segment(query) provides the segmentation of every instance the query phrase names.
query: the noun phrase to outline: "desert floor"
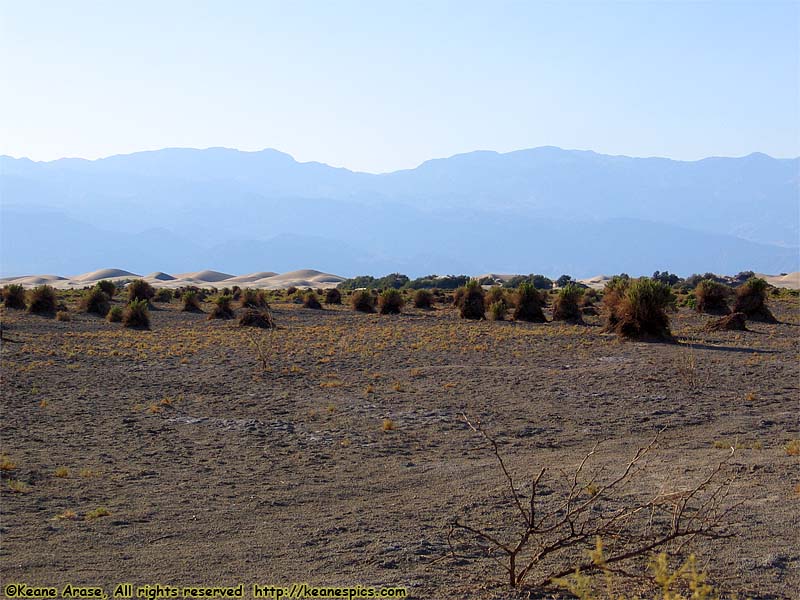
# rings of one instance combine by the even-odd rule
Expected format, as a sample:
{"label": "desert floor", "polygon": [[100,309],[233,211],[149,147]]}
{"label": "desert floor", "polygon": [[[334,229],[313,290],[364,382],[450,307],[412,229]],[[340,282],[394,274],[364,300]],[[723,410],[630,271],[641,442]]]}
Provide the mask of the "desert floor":
{"label": "desert floor", "polygon": [[[729,515],[731,539],[702,542],[693,549],[716,584],[745,598],[797,598],[800,580],[800,457],[787,454],[785,444],[800,437],[800,312],[796,301],[770,302],[780,324],[749,323],[750,332],[703,333],[708,317],[683,309],[670,317],[680,344],[622,342],[602,332],[596,316],[586,326],[462,321],[450,306],[426,312],[408,307],[400,316],[364,315],[339,306],[316,312],[287,302],[272,305],[279,328],[271,333],[179,311],[177,302],[155,305],[151,331],[128,330],[94,316],[74,313],[69,323],[10,310],[3,313],[2,376],[2,430],[0,448],[9,469],[2,472],[0,567],[1,580],[40,585],[137,583],[187,584],[288,583],[300,581],[321,585],[400,585],[417,598],[512,598],[500,567],[477,552],[467,559],[447,558],[448,523],[455,515],[502,529],[508,506],[505,483],[487,446],[463,421],[462,414],[481,421],[494,437],[514,476],[524,482],[544,467],[569,470],[601,439],[596,459],[613,473],[660,429],[666,427],[639,493],[676,492],[703,478],[737,446],[729,467],[737,475],[729,500],[742,503]],[[91,519],[101,506],[110,514]]]}

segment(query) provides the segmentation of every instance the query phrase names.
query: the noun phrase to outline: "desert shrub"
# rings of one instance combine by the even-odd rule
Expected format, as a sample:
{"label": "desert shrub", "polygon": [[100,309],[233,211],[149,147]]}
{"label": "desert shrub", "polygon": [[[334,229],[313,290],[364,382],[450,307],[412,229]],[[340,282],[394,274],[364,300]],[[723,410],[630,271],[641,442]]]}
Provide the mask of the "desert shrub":
{"label": "desert shrub", "polygon": [[[458,289],[456,295],[458,299],[456,303],[460,311],[460,317],[466,319],[479,320],[485,318],[485,314],[484,291],[476,279],[472,279],[462,288]],[[462,290],[459,294],[459,290]]]}
{"label": "desert shrub", "polygon": [[187,312],[202,312],[198,293],[192,290],[187,290],[182,296],[182,311]]}
{"label": "desert shrub", "polygon": [[108,280],[101,280],[96,283],[95,286],[105,293],[109,298],[113,298],[117,291],[116,285],[112,282]]}
{"label": "desert shrub", "polygon": [[128,295],[129,301],[140,300],[144,300],[148,303],[155,295],[155,290],[149,283],[142,279],[138,279],[131,282],[128,286]]}
{"label": "desert shrub", "polygon": [[728,314],[730,310],[727,304],[727,299],[731,295],[731,291],[729,287],[721,283],[709,279],[700,281],[697,285],[694,291],[695,300],[695,308],[698,312],[702,312],[714,314]]}
{"label": "desert shrub", "polygon": [[669,286],[661,282],[648,278],[641,278],[636,280],[613,280],[607,284],[604,296],[604,306],[606,319],[605,330],[614,332],[623,337],[639,339],[648,338],[667,340],[672,339],[666,310],[672,305],[675,299]]}
{"label": "desert shrub", "polygon": [[[268,308],[268,303],[266,297],[263,291],[249,288],[247,288],[240,291],[240,306],[243,308]],[[223,296],[231,296],[228,294],[223,294]]]}
{"label": "desert shrub", "polygon": [[582,288],[572,283],[567,283],[557,293],[553,306],[553,321],[567,321],[577,323],[582,322],[582,315],[580,307],[581,300],[584,292]]}
{"label": "desert shrub", "polygon": [[489,313],[489,319],[493,321],[501,321],[505,320],[508,308],[504,301],[497,301],[490,304],[488,309]]}
{"label": "desert shrub", "polygon": [[169,303],[173,297],[173,293],[169,289],[165,288],[161,288],[156,291],[153,299],[156,302],[165,303]]}
{"label": "desert shrub", "polygon": [[110,308],[109,297],[99,286],[95,286],[86,292],[80,303],[80,307],[84,312],[96,314],[102,316],[106,316]]}
{"label": "desert shrub", "polygon": [[414,293],[413,300],[413,305],[417,308],[424,309],[428,309],[432,308],[434,296],[429,290],[419,289]]}
{"label": "desert shrub", "polygon": [[357,290],[350,296],[350,303],[353,310],[368,313],[375,313],[375,299],[372,294],[365,290]]}
{"label": "desert shrub", "polygon": [[713,320],[705,325],[704,329],[708,331],[721,331],[730,330],[747,331],[746,322],[746,315],[743,313],[732,313],[719,319]]}
{"label": "desert shrub", "polygon": [[556,280],[556,287],[562,288],[566,286],[571,283],[574,283],[574,279],[569,275],[565,274],[561,276]]}
{"label": "desert shrub", "polygon": [[532,283],[524,282],[519,285],[516,295],[515,310],[513,315],[515,320],[533,322],[547,322],[542,309],[544,305],[544,293],[536,289]]}
{"label": "desert shrub", "polygon": [[493,286],[486,292],[484,300],[487,308],[491,307],[491,305],[499,302],[503,304],[508,308],[509,303],[507,295],[504,289],[499,286]]}
{"label": "desert shrub", "polygon": [[150,325],[150,321],[148,307],[148,301],[145,299],[133,300],[126,306],[123,312],[121,321],[124,327],[132,328],[149,329]]}
{"label": "desert shrub", "polygon": [[208,319],[232,319],[234,316],[234,312],[231,305],[232,301],[232,297],[227,295],[219,295],[214,301],[215,306],[211,313],[208,315]]}
{"label": "desert shrub", "polygon": [[117,322],[121,322],[123,317],[123,308],[120,306],[113,306],[109,311],[106,317],[109,322],[113,323]]}
{"label": "desert shrub", "polygon": [[680,277],[667,271],[661,272],[656,270],[652,276],[652,279],[664,283],[669,286],[675,285],[681,281]]}
{"label": "desert shrub", "polygon": [[326,291],[325,296],[325,304],[332,305],[341,305],[342,301],[342,296],[340,291],[336,288],[331,288]]}
{"label": "desert shrub", "polygon": [[748,319],[756,320],[776,324],[777,320],[766,305],[766,296],[768,285],[766,281],[762,279],[753,277],[736,289],[736,298],[732,312],[740,312],[746,315]]}
{"label": "desert shrub", "polygon": [[20,284],[11,284],[4,287],[3,289],[4,307],[11,309],[26,309],[25,290]]}
{"label": "desert shrub", "polygon": [[320,302],[316,293],[312,291],[304,293],[303,304],[304,308],[314,309],[318,310],[323,308]]}
{"label": "desert shrub", "polygon": [[56,316],[55,317],[56,321],[58,321],[67,322],[71,320],[70,312],[61,310],[56,312]]}
{"label": "desert shrub", "polygon": [[240,299],[241,295],[241,289],[239,286],[235,285],[231,288],[231,294],[233,298],[233,300],[237,301]]}
{"label": "desert shrub", "polygon": [[50,314],[55,313],[57,306],[57,297],[54,288],[48,285],[41,285],[31,290],[29,294],[28,312],[38,314]]}
{"label": "desert shrub", "polygon": [[275,328],[275,323],[271,311],[268,309],[247,309],[240,315],[239,324],[241,326],[255,327],[267,329],[271,329]]}
{"label": "desert shrub", "polygon": [[544,290],[548,290],[552,289],[554,282],[550,279],[543,275],[535,274],[528,275],[518,275],[511,278],[502,285],[508,289],[516,289],[523,283],[530,283],[537,289]]}
{"label": "desert shrub", "polygon": [[290,287],[286,289],[286,292],[287,296],[291,296],[297,293],[298,292],[298,288],[294,286],[290,286]]}
{"label": "desert shrub", "polygon": [[380,314],[399,314],[401,311],[404,304],[404,300],[402,295],[396,288],[389,288],[380,293],[378,300],[378,307]]}

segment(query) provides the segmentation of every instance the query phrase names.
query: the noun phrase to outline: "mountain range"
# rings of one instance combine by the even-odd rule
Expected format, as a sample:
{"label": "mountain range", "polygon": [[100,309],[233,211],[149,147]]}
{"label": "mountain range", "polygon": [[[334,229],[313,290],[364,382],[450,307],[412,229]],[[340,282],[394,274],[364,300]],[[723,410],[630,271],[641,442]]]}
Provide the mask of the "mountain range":
{"label": "mountain range", "polygon": [[0,156],[0,274],[76,273],[114,264],[133,271],[188,271],[200,264],[222,271],[244,272],[268,269],[280,272],[309,267],[346,276],[401,271],[413,277],[433,273],[535,272],[555,276],[565,273],[580,277],[612,272],[648,274],[661,269],[685,275],[695,272],[733,273],[744,270],[778,273],[798,270],[800,261],[800,159],[778,159],[757,153],[739,158],[710,158],[694,161],[604,155],[591,152],[542,147],[506,153],[480,151],[427,161],[416,168],[382,174],[360,173],[315,162],[302,163],[276,150],[248,152],[222,148],[156,150],[94,160],[70,159],[42,162]]}

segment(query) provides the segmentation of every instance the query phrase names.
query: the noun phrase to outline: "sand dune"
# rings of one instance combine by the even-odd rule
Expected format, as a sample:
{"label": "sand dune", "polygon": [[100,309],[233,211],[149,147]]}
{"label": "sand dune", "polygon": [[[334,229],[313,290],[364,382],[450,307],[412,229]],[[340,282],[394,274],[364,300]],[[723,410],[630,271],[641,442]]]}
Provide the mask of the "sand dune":
{"label": "sand dune", "polygon": [[786,275],[781,275],[773,276],[775,275],[758,274],[756,275],[764,279],[770,284],[776,287],[796,289],[800,289],[800,270]]}
{"label": "sand dune", "polygon": [[284,289],[292,286],[297,287],[328,288],[337,286],[345,278],[315,270],[307,269],[280,274],[270,271],[263,271],[244,275],[236,276],[211,270],[204,270],[174,275],[159,271],[154,272],[144,277],[121,269],[106,268],[69,278],[52,275],[34,275],[0,278],[3,284],[15,283],[27,288],[47,284],[59,289],[79,289],[91,286],[104,279],[116,282],[124,282],[141,277],[155,287],[174,288],[186,286],[209,287],[230,287],[234,286],[270,289]]}

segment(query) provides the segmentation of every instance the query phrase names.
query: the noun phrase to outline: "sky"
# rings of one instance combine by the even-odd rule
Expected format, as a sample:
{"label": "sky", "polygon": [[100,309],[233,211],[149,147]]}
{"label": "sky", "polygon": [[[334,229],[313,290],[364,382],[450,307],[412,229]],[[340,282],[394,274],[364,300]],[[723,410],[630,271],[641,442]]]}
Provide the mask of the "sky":
{"label": "sky", "polygon": [[71,157],[93,158],[165,147],[230,147],[244,150],[279,149],[302,161],[317,161],[361,171],[382,172],[414,167],[425,160],[481,149],[502,152],[545,145],[635,156],[662,156],[685,160],[762,152],[778,157],[800,156],[800,2],[676,2],[619,2],[393,1],[204,1],[134,2],[0,0],[0,154],[43,160]]}

